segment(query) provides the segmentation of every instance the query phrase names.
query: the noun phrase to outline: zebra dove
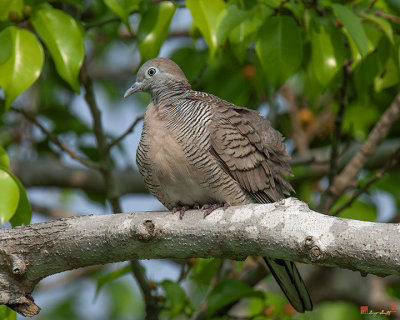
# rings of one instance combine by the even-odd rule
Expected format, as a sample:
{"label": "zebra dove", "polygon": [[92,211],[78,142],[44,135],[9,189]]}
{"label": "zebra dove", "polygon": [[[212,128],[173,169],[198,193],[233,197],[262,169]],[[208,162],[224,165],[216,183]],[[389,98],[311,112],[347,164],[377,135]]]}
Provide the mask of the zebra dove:
{"label": "zebra dove", "polygon": [[[289,156],[283,143],[282,135],[271,127],[269,122],[259,115],[256,111],[237,106],[208,93],[194,91],[179,66],[169,59],[163,58],[155,58],[144,63],[138,71],[136,81],[125,93],[125,98],[136,92],[150,92],[151,101],[145,113],[143,129],[137,153],[137,163],[140,171],[150,192],[156,197],[170,210],[178,208],[183,210],[204,205],[212,210],[224,204],[235,205],[254,203],[271,203],[281,199],[294,190],[284,176],[290,173]],[[306,288],[294,263],[280,259],[264,258],[270,270],[293,307],[300,312],[312,309],[312,303]]]}

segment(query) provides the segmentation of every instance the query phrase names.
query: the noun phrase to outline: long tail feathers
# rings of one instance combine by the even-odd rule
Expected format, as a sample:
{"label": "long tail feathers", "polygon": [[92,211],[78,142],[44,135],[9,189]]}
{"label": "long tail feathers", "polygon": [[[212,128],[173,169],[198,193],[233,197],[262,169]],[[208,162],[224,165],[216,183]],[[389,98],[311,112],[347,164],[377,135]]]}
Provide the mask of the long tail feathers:
{"label": "long tail feathers", "polygon": [[300,275],[298,270],[293,262],[280,259],[274,259],[266,257],[263,257],[271,272],[276,280],[289,301],[295,309],[299,312],[311,311],[313,307],[311,299],[303,281]]}

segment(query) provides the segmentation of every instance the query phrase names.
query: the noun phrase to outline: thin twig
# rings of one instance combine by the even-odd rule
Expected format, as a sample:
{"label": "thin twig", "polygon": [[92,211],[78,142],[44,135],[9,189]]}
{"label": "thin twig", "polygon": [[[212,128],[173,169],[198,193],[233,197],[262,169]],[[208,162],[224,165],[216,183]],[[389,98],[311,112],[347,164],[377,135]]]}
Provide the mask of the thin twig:
{"label": "thin twig", "polygon": [[102,124],[101,117],[101,112],[95,99],[92,81],[87,72],[86,65],[86,60],[81,68],[81,80],[85,89],[85,99],[90,111],[93,121],[93,129],[100,155],[100,165],[99,169],[103,177],[107,192],[106,193],[114,213],[123,212],[119,201],[117,187],[113,178],[112,179],[111,164],[111,158],[107,147],[107,143]]}
{"label": "thin twig", "polygon": [[134,129],[139,122],[140,121],[144,119],[144,115],[142,114],[135,119],[125,132],[118,137],[113,140],[106,145],[106,150],[108,151],[122,140],[129,134],[133,132]]}
{"label": "thin twig", "polygon": [[160,307],[158,306],[155,297],[151,293],[151,288],[148,280],[144,272],[140,263],[136,260],[132,260],[131,263],[132,271],[138,283],[140,288],[141,288],[145,303],[146,319],[149,320],[156,320],[159,318],[158,315],[160,311]]}
{"label": "thin twig", "polygon": [[369,13],[370,12],[377,1],[378,0],[373,0],[369,3],[371,4],[366,8],[364,12],[367,13]]}
{"label": "thin twig", "polygon": [[290,120],[291,120],[292,133],[292,137],[295,142],[296,148],[299,154],[304,154],[308,152],[309,146],[309,142],[308,137],[305,131],[302,127],[301,120],[300,120],[298,104],[296,102],[295,94],[292,88],[291,88],[287,82],[278,92],[286,99],[289,111]]}
{"label": "thin twig", "polygon": [[338,150],[342,135],[342,126],[344,114],[345,109],[347,105],[347,93],[351,71],[350,66],[351,61],[347,60],[344,64],[343,69],[343,80],[342,84],[340,88],[340,102],[339,109],[337,115],[335,119],[335,126],[333,136],[332,148],[330,160],[330,171],[328,176],[329,180],[329,184],[331,185],[336,174],[337,174],[339,158],[339,152]]}
{"label": "thin twig", "polygon": [[121,19],[116,17],[114,18],[108,19],[103,21],[87,25],[86,27],[85,25],[85,30],[87,31],[93,28],[102,27],[104,25],[112,23],[121,22]]}
{"label": "thin twig", "polygon": [[395,23],[400,24],[400,17],[388,14],[383,12],[379,10],[374,13],[377,16],[379,16],[389,20]]}
{"label": "thin twig", "polygon": [[192,86],[196,86],[203,76],[208,66],[208,62],[205,62],[201,68],[198,74],[195,79],[191,82]]}
{"label": "thin twig", "polygon": [[38,121],[34,115],[27,111],[21,108],[11,107],[12,111],[22,114],[25,118],[38,127],[42,132],[44,134],[57,146],[63,151],[67,153],[70,157],[78,161],[88,167],[95,169],[99,168],[98,164],[88,159],[82,157],[72,150],[66,145],[62,142],[61,142],[57,136],[53,134],[49,131]]}
{"label": "thin twig", "polygon": [[[115,17],[115,18],[108,19],[103,21],[87,25],[85,28],[86,31],[91,29],[94,28],[101,27],[104,25],[111,23],[121,22],[121,20],[119,17]],[[128,15],[132,15],[140,12],[138,11],[140,10],[134,10]]]}
{"label": "thin twig", "polygon": [[389,170],[398,164],[399,160],[400,152],[400,148],[394,152],[394,153],[384,167],[378,172],[376,174],[373,178],[366,182],[364,186],[356,191],[348,201],[333,212],[332,215],[337,215],[342,211],[347,208],[351,206],[354,201],[362,194],[368,190],[371,185],[383,177],[384,174]]}
{"label": "thin twig", "polygon": [[[176,31],[172,31],[168,34],[168,38],[187,37],[191,36],[188,30],[174,30]],[[119,34],[120,37],[126,39],[136,39],[137,37],[137,33],[132,33],[132,34],[125,29],[123,29]]]}

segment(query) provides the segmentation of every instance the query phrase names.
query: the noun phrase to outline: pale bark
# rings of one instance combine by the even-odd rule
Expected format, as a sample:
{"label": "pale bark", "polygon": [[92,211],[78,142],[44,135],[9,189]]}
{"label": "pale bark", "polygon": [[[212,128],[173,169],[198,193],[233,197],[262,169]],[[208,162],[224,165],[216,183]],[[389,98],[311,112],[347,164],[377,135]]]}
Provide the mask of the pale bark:
{"label": "pale bark", "polygon": [[43,278],[52,274],[80,267],[136,259],[208,257],[228,258],[241,260],[250,255],[267,256],[320,265],[339,267],[377,275],[400,274],[400,225],[359,221],[332,217],[310,210],[306,204],[294,198],[289,198],[278,203],[268,204],[256,204],[218,209],[204,219],[201,210],[187,211],[183,219],[179,220],[179,213],[173,214],[169,212],[142,212],[108,215],[94,215],[69,218],[17,228],[0,230],[0,303],[9,305],[22,314],[30,316],[39,312],[30,295],[36,284]]}

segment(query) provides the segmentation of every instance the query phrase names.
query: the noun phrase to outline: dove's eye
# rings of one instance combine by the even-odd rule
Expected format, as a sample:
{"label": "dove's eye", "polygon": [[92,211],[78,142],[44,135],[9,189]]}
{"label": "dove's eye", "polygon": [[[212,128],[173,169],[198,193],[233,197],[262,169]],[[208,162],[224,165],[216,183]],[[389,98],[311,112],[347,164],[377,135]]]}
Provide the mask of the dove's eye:
{"label": "dove's eye", "polygon": [[153,67],[150,67],[147,71],[147,73],[150,77],[154,75],[157,71],[157,69]]}

